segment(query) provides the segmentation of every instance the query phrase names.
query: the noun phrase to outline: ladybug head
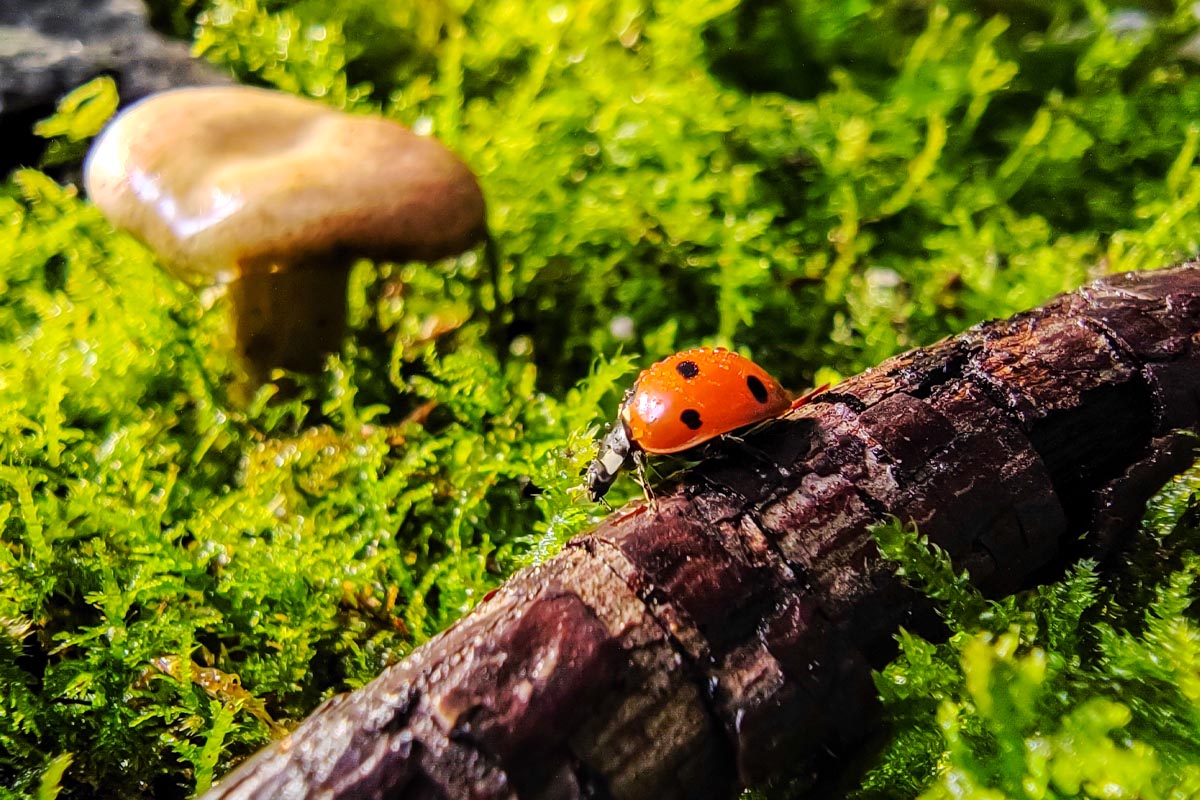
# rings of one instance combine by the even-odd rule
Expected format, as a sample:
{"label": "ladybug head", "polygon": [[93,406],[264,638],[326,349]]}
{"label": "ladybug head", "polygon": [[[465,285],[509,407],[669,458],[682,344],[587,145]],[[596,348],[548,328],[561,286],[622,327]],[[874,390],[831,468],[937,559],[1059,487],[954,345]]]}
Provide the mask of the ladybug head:
{"label": "ladybug head", "polygon": [[618,420],[600,442],[597,454],[587,469],[586,484],[589,497],[594,502],[601,502],[619,473],[629,463],[632,448],[626,424],[622,419]]}

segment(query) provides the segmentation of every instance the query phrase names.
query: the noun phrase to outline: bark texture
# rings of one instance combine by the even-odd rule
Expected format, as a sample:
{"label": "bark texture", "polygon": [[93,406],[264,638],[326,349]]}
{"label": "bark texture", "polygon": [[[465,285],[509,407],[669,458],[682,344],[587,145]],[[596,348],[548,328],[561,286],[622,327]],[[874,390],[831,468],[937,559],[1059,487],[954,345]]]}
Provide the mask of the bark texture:
{"label": "bark texture", "polygon": [[878,706],[870,675],[894,654],[894,633],[929,613],[927,603],[895,576],[867,531],[890,514],[915,523],[987,592],[997,596],[1032,584],[1082,554],[1101,555],[1135,528],[1147,497],[1195,458],[1192,434],[1200,424],[1200,265],[1110,277],[1037,309],[896,357],[847,381],[749,439],[767,458],[729,455],[706,461],[659,495],[657,513],[638,502],[621,510],[545,564],[517,575],[472,613],[358,692],[331,699],[293,733],[260,752],[223,780],[206,798],[728,798],[742,786],[809,769],[820,753],[850,747],[869,733]]}

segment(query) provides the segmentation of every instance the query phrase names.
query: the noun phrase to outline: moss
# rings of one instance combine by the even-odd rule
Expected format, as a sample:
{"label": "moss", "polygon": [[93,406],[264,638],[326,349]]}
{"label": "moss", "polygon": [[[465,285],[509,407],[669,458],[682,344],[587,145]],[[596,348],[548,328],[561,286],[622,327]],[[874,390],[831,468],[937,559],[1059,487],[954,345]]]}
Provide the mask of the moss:
{"label": "moss", "polygon": [[[692,0],[382,4],[370,0],[154,0],[156,18],[181,33],[192,30],[196,50],[246,81],[310,95],[336,106],[385,114],[441,137],[468,160],[483,181],[503,268],[492,285],[479,252],[433,266],[360,263],[352,279],[352,335],[339,355],[287,400],[264,391],[247,407],[229,401],[232,370],[221,334],[225,305],[185,293],[131,239],[110,230],[92,207],[36,171],[17,172],[0,191],[0,665],[0,795],[22,797],[187,796],[332,694],[359,685],[461,614],[516,567],[544,557],[599,515],[576,491],[597,427],[610,416],[636,364],[697,343],[738,346],[794,387],[862,369],[897,351],[1035,304],[1104,270],[1156,267],[1195,253],[1200,236],[1200,79],[1183,46],[1198,28],[1190,7],[1057,0],[1048,4]],[[1086,568],[1032,596],[988,606],[912,546],[902,550],[962,630],[947,646],[905,638],[903,659],[881,677],[897,736],[862,792],[908,795],[957,787],[1016,794],[1036,766],[1032,794],[1085,793],[1106,775],[1069,773],[1068,751],[1113,768],[1131,793],[1168,793],[1192,780],[1190,563],[1182,553],[1170,580],[1132,565],[1103,582]],[[41,131],[55,140],[47,163],[73,159],[112,103],[103,83],[81,89]],[[1079,633],[1062,622],[1086,608],[1096,622]],[[1153,513],[1162,519],[1188,506],[1178,493]],[[1152,712],[1158,702],[1178,711],[1176,731]],[[637,491],[620,481],[615,500]]]}
{"label": "moss", "polygon": [[860,799],[919,795],[925,799],[1024,797],[1164,798],[1193,795],[1200,786],[1200,672],[1200,633],[1194,612],[1200,573],[1200,505],[1192,493],[1200,483],[1200,473],[1193,471],[1166,489],[1154,503],[1142,535],[1124,556],[1125,568],[1100,575],[1092,562],[1081,562],[1061,581],[1002,601],[985,601],[949,564],[948,559],[913,533],[892,525],[877,532],[881,547],[915,583],[935,598],[951,632],[948,642],[936,645],[908,633],[900,634],[901,655],[876,678],[890,724],[891,739],[855,794]]}

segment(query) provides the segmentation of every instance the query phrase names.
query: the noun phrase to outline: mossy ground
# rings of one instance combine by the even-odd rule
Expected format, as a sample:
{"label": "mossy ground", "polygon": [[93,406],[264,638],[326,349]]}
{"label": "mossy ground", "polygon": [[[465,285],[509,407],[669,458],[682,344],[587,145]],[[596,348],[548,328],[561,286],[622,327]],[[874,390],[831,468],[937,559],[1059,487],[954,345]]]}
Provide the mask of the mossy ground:
{"label": "mossy ground", "polygon": [[[249,405],[231,401],[233,370],[220,334],[225,310],[174,285],[139,244],[113,231],[76,193],[31,170],[14,174],[0,196],[0,797],[181,797],[196,791],[332,693],[355,688],[457,617],[519,565],[544,557],[600,514],[575,492],[595,434],[636,367],[677,348],[704,343],[739,347],[793,387],[855,372],[895,352],[1032,305],[1104,271],[1160,267],[1200,251],[1200,69],[1188,47],[1199,26],[1190,3],[852,2],[773,0],[379,3],[374,0],[153,0],[157,18],[240,79],[395,118],[438,136],[462,154],[481,177],[504,269],[493,286],[480,252],[433,266],[360,263],[352,279],[352,336],[322,374],[285,400],[264,389]],[[1164,495],[1128,563],[1098,573],[1088,565],[1033,595],[986,604],[909,536],[883,536],[909,571],[945,598],[954,638],[938,647],[905,635],[902,657],[878,678],[892,720],[892,739],[861,783],[863,797],[1188,797],[1200,791],[1200,637],[1194,624],[1196,515],[1185,479]],[[87,87],[45,126],[51,162],[71,161],[112,108],[111,86]],[[637,492],[621,481],[614,500]]]}

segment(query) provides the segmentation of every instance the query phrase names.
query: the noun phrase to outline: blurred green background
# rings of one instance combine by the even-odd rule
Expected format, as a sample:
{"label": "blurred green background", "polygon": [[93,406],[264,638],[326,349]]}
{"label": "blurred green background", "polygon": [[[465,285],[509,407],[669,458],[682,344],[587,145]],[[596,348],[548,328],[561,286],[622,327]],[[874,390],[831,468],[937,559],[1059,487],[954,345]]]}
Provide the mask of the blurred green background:
{"label": "blurred green background", "polygon": [[[183,797],[199,790],[335,692],[356,688],[458,617],[516,568],[546,557],[602,513],[578,493],[579,473],[635,370],[679,348],[710,343],[741,349],[794,389],[857,372],[894,353],[1031,306],[1106,272],[1170,265],[1200,251],[1200,22],[1191,3],[670,0],[656,2],[151,0],[155,23],[242,82],[309,96],[335,107],[385,115],[441,138],[479,174],[502,269],[493,288],[480,250],[435,265],[359,263],[352,276],[351,332],[341,353],[288,398],[265,386],[250,403],[234,402],[234,368],[220,340],[226,309],[175,284],[136,241],[114,231],[76,192],[31,169],[14,173],[0,190],[0,753],[0,797]],[[1192,478],[1181,479],[1156,503],[1138,551],[1101,576],[1089,564],[1032,595],[984,603],[911,533],[891,532],[889,553],[945,604],[952,640],[937,646],[906,635],[900,659],[878,678],[890,719],[888,742],[846,779],[861,797],[1187,797],[1200,792],[1200,640],[1194,627]],[[84,86],[43,125],[48,163],[76,160],[117,103],[111,82]],[[616,503],[639,492],[624,479],[611,494]]]}

